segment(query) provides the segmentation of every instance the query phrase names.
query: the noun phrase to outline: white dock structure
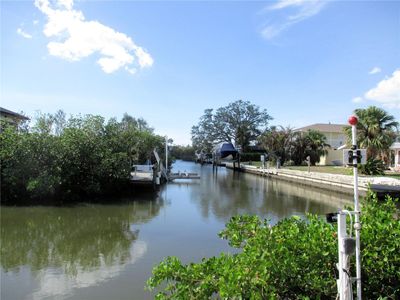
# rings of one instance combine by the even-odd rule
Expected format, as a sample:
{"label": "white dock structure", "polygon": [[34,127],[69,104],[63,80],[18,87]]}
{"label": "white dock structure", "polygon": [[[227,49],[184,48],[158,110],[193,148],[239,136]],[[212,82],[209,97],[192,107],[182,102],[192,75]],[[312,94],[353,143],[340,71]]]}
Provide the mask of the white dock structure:
{"label": "white dock structure", "polygon": [[168,176],[168,180],[171,181],[175,180],[176,179],[200,179],[200,175],[197,173],[179,172],[177,173],[170,173]]}
{"label": "white dock structure", "polygon": [[133,167],[133,171],[130,173],[131,177],[131,181],[137,183],[153,183],[154,172],[153,167],[152,165],[134,165]]}
{"label": "white dock structure", "polygon": [[154,150],[153,153],[157,163],[153,165],[133,165],[133,169],[130,175],[131,182],[135,184],[159,185],[164,182],[172,181],[178,179],[200,179],[199,174],[195,173],[184,172],[170,173],[164,166],[156,150]]}
{"label": "white dock structure", "polygon": [[131,174],[130,172],[132,184],[133,183],[148,184],[153,184],[154,180],[154,173],[155,173],[153,165],[133,165],[133,168]]}

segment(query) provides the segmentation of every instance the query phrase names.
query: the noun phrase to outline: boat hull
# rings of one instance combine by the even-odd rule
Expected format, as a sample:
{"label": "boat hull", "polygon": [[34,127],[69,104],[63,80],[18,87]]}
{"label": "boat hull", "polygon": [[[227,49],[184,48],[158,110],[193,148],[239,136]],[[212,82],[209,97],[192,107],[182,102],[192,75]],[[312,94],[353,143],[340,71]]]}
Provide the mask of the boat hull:
{"label": "boat hull", "polygon": [[238,153],[237,149],[234,147],[232,143],[221,143],[215,148],[214,153],[215,157],[219,160],[220,159],[232,160],[237,159]]}

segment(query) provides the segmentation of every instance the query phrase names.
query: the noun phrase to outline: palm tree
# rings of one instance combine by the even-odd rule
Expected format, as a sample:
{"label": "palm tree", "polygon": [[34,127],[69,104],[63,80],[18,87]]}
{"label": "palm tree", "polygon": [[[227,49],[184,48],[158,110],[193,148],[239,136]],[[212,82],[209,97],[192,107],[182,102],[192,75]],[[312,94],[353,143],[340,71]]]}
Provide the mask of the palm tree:
{"label": "palm tree", "polygon": [[306,139],[306,135],[302,132],[294,132],[293,137],[291,144],[291,149],[290,151],[291,155],[291,159],[294,163],[296,165],[301,165],[304,161],[306,158],[306,152],[308,145],[308,140]]}
{"label": "palm tree", "polygon": [[[392,115],[390,115],[384,110],[374,106],[371,106],[365,109],[356,109],[354,112],[358,119],[357,128],[357,143],[360,148],[367,148],[367,158],[378,158],[388,163],[390,153],[389,149],[393,142],[395,141],[399,124]],[[349,125],[345,130],[351,145],[351,128]]]}
{"label": "palm tree", "polygon": [[327,144],[327,140],[326,136],[322,133],[316,130],[308,130],[307,135],[305,136],[307,148],[306,149],[306,155],[310,155],[310,159],[311,165],[315,165],[316,163],[320,161],[320,157],[326,155],[327,155],[329,147],[331,145]]}
{"label": "palm tree", "polygon": [[319,162],[321,157],[327,154],[330,147],[327,143],[327,139],[325,135],[319,131],[315,130],[309,130],[306,132],[295,132],[291,145],[291,158],[296,165],[300,165],[303,164],[307,156],[310,156],[310,161],[311,165],[315,166],[315,164]]}

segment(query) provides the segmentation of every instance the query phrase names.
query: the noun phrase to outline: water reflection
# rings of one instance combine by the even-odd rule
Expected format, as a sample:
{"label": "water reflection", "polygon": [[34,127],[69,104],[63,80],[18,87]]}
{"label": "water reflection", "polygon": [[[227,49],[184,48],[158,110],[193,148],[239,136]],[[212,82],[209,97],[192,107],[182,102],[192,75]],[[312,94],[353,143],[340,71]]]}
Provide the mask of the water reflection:
{"label": "water reflection", "polygon": [[265,218],[271,219],[272,223],[276,223],[280,219],[292,215],[303,215],[308,212],[319,214],[335,211],[345,205],[351,204],[353,198],[349,195],[341,194],[285,181],[273,178],[265,178],[258,176],[236,172],[222,168],[214,170],[209,166],[204,166],[198,170],[201,174],[202,180],[196,185],[191,186],[191,199],[200,206],[201,213],[206,219],[211,214],[222,220],[227,221],[231,216],[239,214],[255,214]]}
{"label": "water reflection", "polygon": [[[132,264],[147,252],[146,242],[138,240],[139,232],[135,225],[147,222],[159,214],[164,202],[160,198],[154,201],[138,201],[120,205],[86,205],[70,207],[1,207],[1,254],[0,261],[4,274],[11,273],[15,274],[27,272],[33,273],[37,281],[38,287],[32,295],[33,299],[41,299],[70,293],[73,289],[97,285],[118,275],[127,265]],[[1,288],[7,289],[7,286]]]}
{"label": "water reflection", "polygon": [[128,258],[124,258],[124,261],[111,264],[105,261],[102,256],[100,256],[99,263],[95,268],[84,268],[79,266],[75,269],[76,273],[72,276],[66,276],[66,274],[58,269],[50,268],[46,268],[38,272],[36,276],[39,282],[39,287],[33,294],[33,299],[38,299],[53,298],[56,296],[64,296],[72,293],[73,289],[84,288],[98,285],[104,282],[120,275],[127,265],[132,264],[146,253],[147,249],[147,245],[142,241],[136,241],[132,246],[128,254]]}

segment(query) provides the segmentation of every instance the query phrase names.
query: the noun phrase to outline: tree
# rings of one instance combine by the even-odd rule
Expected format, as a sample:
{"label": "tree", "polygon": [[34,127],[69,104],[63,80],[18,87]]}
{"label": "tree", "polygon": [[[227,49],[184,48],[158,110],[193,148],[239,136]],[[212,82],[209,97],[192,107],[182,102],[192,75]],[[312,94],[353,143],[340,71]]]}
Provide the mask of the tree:
{"label": "tree", "polygon": [[131,128],[135,128],[139,130],[140,131],[147,131],[152,133],[155,130],[148,125],[147,121],[146,121],[142,118],[135,119],[135,118],[126,113],[124,113],[121,123],[125,130],[126,129]]}
{"label": "tree", "polygon": [[195,151],[193,147],[189,145],[185,146],[181,145],[174,145],[171,150],[170,153],[171,156],[175,159],[179,159],[183,160],[192,161],[195,159]]}
{"label": "tree", "polygon": [[327,140],[326,136],[322,133],[316,130],[308,130],[308,131],[305,137],[307,146],[306,151],[306,156],[310,156],[310,161],[313,166],[318,162],[320,161],[320,157],[326,155],[328,151],[327,151],[330,146],[331,145],[327,144]]}
{"label": "tree", "polygon": [[[396,139],[396,135],[399,125],[399,123],[395,120],[394,116],[390,115],[384,110],[374,106],[371,106],[365,109],[356,109],[354,112],[358,119],[357,128],[357,143],[360,148],[367,148],[367,156],[370,158],[378,158],[388,163],[390,155],[389,148]],[[348,143],[351,144],[351,128],[349,125],[345,130],[348,137]]]}
{"label": "tree", "polygon": [[260,136],[259,140],[264,148],[270,156],[279,157],[282,164],[287,160],[290,159],[293,142],[292,142],[294,134],[292,128],[289,127],[285,128],[282,126],[273,126],[268,130],[261,136]]}
{"label": "tree", "polygon": [[294,163],[296,165],[302,165],[306,157],[306,151],[308,144],[308,142],[305,136],[302,132],[295,132],[293,136],[292,145],[291,155],[291,159]]}
{"label": "tree", "polygon": [[192,138],[192,144],[195,150],[199,151],[203,151],[207,153],[211,153],[214,141],[218,138],[214,136],[213,122],[214,124],[214,118],[212,113],[213,109],[206,109],[203,116],[201,116],[198,125],[192,127],[192,132],[191,130]]}
{"label": "tree", "polygon": [[309,130],[305,133],[301,132],[295,132],[292,139],[291,150],[291,158],[296,165],[301,165],[305,160],[307,156],[310,156],[310,161],[313,166],[320,161],[320,157],[327,154],[327,150],[331,147],[327,143],[327,139],[324,134],[316,130]]}
{"label": "tree", "polygon": [[313,166],[320,161],[320,157],[327,154],[327,149],[331,146],[327,144],[327,137],[322,133],[315,130],[309,130],[305,133],[301,132],[295,132],[289,127],[285,128],[281,126],[277,127],[273,126],[261,136],[259,140],[267,152],[271,155],[280,158],[282,164],[288,160],[292,160],[296,165],[300,165],[303,163],[307,156],[310,156],[310,161]]}
{"label": "tree", "polygon": [[206,109],[197,126],[192,126],[192,139],[193,145],[198,151],[205,148],[209,151],[210,145],[220,142],[230,142],[234,143],[236,147],[240,147],[244,152],[251,142],[255,141],[258,137],[265,129],[272,117],[267,112],[267,110],[262,110],[257,106],[248,101],[238,100],[224,107],[220,107],[213,114],[213,109]]}

